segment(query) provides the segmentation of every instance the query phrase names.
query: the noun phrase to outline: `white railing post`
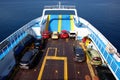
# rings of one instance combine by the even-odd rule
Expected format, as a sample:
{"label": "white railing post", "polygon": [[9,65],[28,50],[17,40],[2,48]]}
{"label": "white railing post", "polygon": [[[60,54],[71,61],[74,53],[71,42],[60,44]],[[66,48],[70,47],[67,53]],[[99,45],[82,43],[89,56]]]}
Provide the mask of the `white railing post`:
{"label": "white railing post", "polygon": [[113,58],[110,63],[110,68],[113,61]]}
{"label": "white railing post", "polygon": [[118,65],[115,71],[115,73],[116,73],[118,69]]}

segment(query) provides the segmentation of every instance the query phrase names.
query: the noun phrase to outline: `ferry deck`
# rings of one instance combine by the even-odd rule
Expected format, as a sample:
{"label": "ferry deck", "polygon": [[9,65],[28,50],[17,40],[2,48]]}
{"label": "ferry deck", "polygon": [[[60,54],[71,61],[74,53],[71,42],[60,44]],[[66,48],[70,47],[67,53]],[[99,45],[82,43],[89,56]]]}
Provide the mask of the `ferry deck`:
{"label": "ferry deck", "polygon": [[[86,61],[81,63],[77,62],[74,61],[75,54],[73,50],[73,46],[75,45],[79,45],[79,42],[72,39],[64,39],[54,40],[48,39],[46,43],[46,47],[43,51],[43,54],[41,51],[42,56],[39,57],[42,58],[38,61],[38,65],[34,68],[29,70],[25,70],[18,68],[18,70],[17,74],[15,74],[14,80],[38,80],[36,79],[41,80],[84,80],[85,78],[85,76],[89,76],[91,79],[93,75],[94,77],[95,75],[94,70],[90,68],[93,68],[88,61],[87,59]],[[91,71],[92,70],[94,71]]]}

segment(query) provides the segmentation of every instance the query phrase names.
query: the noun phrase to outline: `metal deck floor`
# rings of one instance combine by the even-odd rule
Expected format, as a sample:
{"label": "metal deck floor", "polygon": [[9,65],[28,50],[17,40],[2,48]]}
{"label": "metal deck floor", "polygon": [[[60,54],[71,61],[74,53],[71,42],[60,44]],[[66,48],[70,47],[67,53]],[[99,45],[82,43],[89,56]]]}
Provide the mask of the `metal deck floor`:
{"label": "metal deck floor", "polygon": [[81,63],[76,62],[75,63],[73,59],[75,55],[74,56],[73,45],[75,45],[78,43],[74,40],[69,39],[65,39],[53,40],[49,39],[47,42],[46,48],[43,50],[43,54],[40,60],[39,62],[38,60],[38,65],[34,68],[29,70],[25,70],[19,69],[19,70],[16,74],[14,78],[14,80],[38,80],[36,79],[41,80],[57,80],[55,79],[60,80],[84,80],[86,75],[89,75],[91,78],[88,66],[86,61]]}

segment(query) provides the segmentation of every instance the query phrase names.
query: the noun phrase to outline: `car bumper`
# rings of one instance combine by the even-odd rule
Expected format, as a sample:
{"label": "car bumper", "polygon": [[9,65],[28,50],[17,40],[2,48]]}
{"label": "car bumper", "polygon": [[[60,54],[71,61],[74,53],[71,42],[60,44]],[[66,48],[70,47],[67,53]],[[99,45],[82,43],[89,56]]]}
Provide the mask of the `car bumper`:
{"label": "car bumper", "polygon": [[100,65],[103,63],[99,62],[91,62],[91,65],[97,65],[95,66]]}
{"label": "car bumper", "polygon": [[50,37],[48,36],[43,36],[43,39],[48,39]]}
{"label": "car bumper", "polygon": [[52,37],[52,39],[58,39],[58,37]]}
{"label": "car bumper", "polygon": [[20,66],[20,68],[25,69],[29,69],[29,66]]}
{"label": "car bumper", "polygon": [[68,38],[68,36],[61,36],[61,38]]}

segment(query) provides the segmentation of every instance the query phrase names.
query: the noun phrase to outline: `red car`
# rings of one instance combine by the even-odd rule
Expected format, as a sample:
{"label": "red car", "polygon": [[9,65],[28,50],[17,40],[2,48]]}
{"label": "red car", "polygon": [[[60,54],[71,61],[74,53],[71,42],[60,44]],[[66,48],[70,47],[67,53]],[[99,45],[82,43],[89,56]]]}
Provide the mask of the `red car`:
{"label": "red car", "polygon": [[62,30],[60,36],[60,38],[64,39],[69,37],[68,32],[66,30]]}
{"label": "red car", "polygon": [[47,39],[50,38],[50,32],[48,31],[43,31],[42,36],[43,39]]}

